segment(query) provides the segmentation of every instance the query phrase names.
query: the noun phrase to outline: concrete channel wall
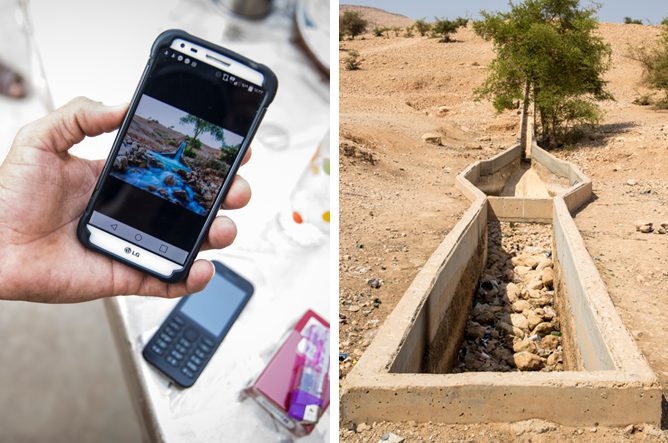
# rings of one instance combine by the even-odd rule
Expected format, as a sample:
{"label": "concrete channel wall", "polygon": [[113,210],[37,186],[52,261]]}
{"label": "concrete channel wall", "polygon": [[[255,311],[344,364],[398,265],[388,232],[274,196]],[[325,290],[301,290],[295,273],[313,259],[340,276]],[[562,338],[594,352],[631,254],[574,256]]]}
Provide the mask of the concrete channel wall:
{"label": "concrete channel wall", "polygon": [[[548,200],[549,206],[537,206],[536,216],[523,212],[527,205],[511,204],[486,196],[475,183],[491,184],[490,174],[505,170],[522,156],[522,149],[517,145],[488,160],[475,162],[456,177],[456,185],[472,203],[470,207],[428,260],[400,301],[384,323],[360,360],[342,384],[341,417],[343,422],[416,420],[449,423],[504,422],[540,418],[572,426],[603,425],[626,425],[632,423],[659,423],[661,415],[661,390],[659,382],[621,321],[572,218],[572,213],[592,198],[591,181],[571,164],[557,159],[530,141],[533,145],[529,155],[554,174],[568,178],[571,186],[564,192]],[[559,279],[557,292],[564,302],[575,365],[562,372],[459,373],[449,374],[459,347],[472,296],[486,260],[488,219],[552,223],[556,275]]]}

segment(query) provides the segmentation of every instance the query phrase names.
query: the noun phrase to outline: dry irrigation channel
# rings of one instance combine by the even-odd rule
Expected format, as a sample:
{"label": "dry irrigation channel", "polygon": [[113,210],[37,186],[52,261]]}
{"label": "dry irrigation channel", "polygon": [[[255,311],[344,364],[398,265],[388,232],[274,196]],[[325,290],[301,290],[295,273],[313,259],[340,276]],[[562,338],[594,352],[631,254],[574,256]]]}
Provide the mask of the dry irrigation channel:
{"label": "dry irrigation channel", "polygon": [[658,380],[621,320],[571,215],[592,198],[592,181],[571,163],[557,159],[534,143],[531,117],[522,115],[521,142],[491,158],[471,164],[456,177],[457,186],[472,204],[425,264],[342,386],[341,415],[342,423],[386,420],[451,423],[508,422],[539,418],[570,426],[605,425],[618,426],[636,423],[661,423],[661,388]]}

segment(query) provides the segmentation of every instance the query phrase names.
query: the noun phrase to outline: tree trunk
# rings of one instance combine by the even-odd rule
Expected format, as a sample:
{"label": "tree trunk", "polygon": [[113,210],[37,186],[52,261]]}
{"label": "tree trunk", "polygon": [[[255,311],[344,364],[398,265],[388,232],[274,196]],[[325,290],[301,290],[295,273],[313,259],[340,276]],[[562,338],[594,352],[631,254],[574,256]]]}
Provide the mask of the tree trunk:
{"label": "tree trunk", "polygon": [[529,152],[528,139],[527,134],[528,116],[530,92],[530,88],[531,84],[528,78],[525,83],[525,90],[523,102],[523,107],[520,140],[520,144],[524,153],[523,157],[525,157],[527,152]]}

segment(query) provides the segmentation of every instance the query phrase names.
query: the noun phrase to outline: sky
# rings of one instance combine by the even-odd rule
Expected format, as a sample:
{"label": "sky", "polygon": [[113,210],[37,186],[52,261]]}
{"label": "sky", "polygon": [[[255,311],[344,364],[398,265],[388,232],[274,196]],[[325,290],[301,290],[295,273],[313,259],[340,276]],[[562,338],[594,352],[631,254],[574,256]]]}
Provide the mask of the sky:
{"label": "sky", "polygon": [[[468,0],[464,1],[414,0],[341,0],[342,3],[377,7],[392,12],[402,14],[414,19],[425,18],[432,21],[435,16],[448,18],[463,17],[479,18],[479,11],[483,9],[489,11],[508,11],[508,0]],[[623,0],[598,0],[602,6],[598,13],[600,22],[621,23],[626,15],[636,19],[642,19],[645,23],[658,24],[663,18],[668,17],[668,0],[637,0],[633,1]],[[581,0],[581,5],[590,5],[590,0]],[[515,0],[516,4],[522,0]]]}
{"label": "sky", "polygon": [[[184,134],[193,136],[194,124],[182,124],[179,119],[187,114],[177,108],[157,100],[147,95],[143,95],[138,105],[135,113],[145,118],[149,118],[157,120],[163,125],[167,127],[174,126],[173,129]],[[239,135],[228,130],[224,130],[225,142],[228,145],[233,145],[240,144],[244,138]],[[208,133],[204,133],[199,136],[201,142],[213,148],[219,149],[222,144]]]}

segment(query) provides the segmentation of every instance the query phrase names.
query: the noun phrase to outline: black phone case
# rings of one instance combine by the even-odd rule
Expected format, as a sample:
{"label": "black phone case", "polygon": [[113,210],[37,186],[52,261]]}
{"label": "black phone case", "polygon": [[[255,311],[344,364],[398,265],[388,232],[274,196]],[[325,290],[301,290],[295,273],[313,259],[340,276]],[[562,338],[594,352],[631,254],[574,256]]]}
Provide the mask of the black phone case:
{"label": "black phone case", "polygon": [[[129,266],[151,275],[163,281],[170,283],[181,281],[187,276],[203,242],[208,234],[209,229],[225,197],[249,146],[253,139],[268,107],[275,97],[278,86],[278,81],[274,73],[266,66],[255,62],[230,50],[189,34],[183,30],[173,29],[163,32],[157,37],[152,46],[150,56],[138,86],[134,94],[127,114],[119,130],[105,165],[87,206],[79,221],[77,229],[77,237],[84,246],[108,256]],[[115,156],[121,145],[122,137],[126,132],[143,91],[149,74],[154,66],[158,51],[164,45],[168,45],[176,38],[181,38],[219,53],[244,64],[262,73],[264,77],[263,87],[265,91],[264,99],[237,156],[208,216],[192,251],[187,258],[182,270],[175,272],[170,276],[166,277],[134,263],[121,256],[118,256],[98,247],[90,242],[90,234],[86,228],[93,211],[94,203],[98,197],[101,183],[106,179],[110,171]]]}

